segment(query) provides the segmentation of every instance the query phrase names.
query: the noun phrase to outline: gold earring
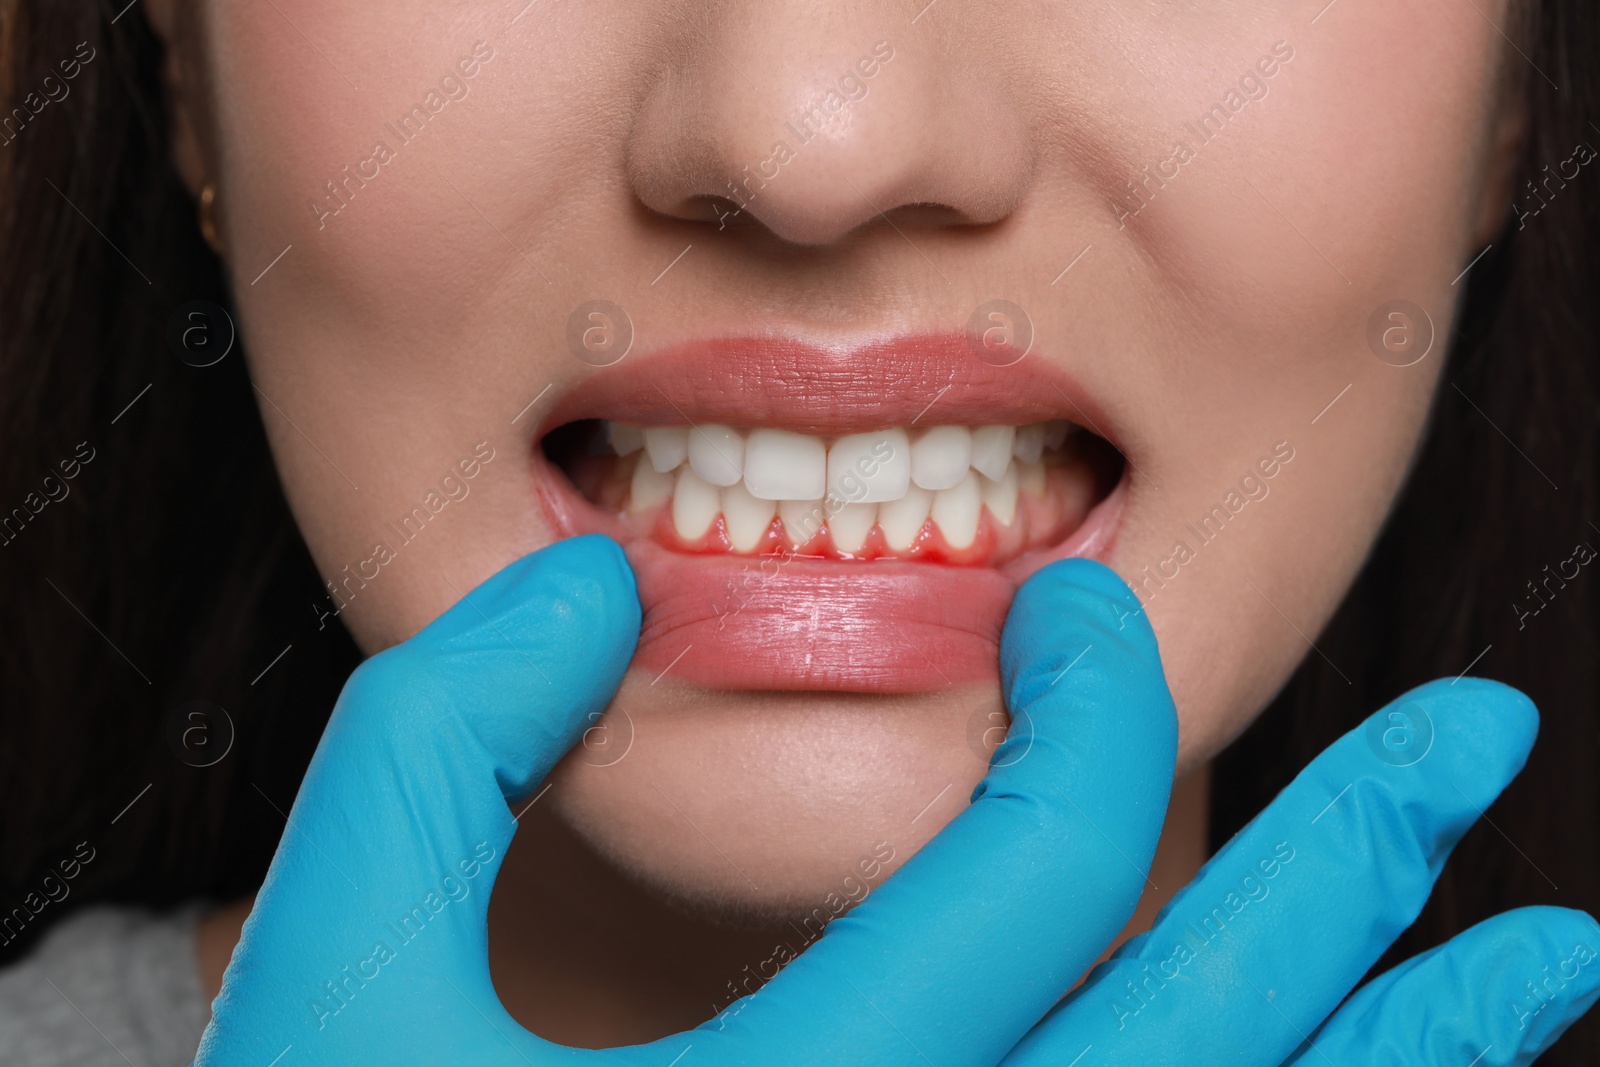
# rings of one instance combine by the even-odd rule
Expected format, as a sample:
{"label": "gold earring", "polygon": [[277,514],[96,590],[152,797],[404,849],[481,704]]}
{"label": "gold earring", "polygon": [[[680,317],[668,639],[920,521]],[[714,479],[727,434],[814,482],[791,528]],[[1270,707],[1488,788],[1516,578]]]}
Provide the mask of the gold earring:
{"label": "gold earring", "polygon": [[216,197],[216,185],[208,179],[200,190],[198,200],[198,224],[202,236],[210,248],[220,257],[223,253],[223,247],[216,227],[214,206]]}

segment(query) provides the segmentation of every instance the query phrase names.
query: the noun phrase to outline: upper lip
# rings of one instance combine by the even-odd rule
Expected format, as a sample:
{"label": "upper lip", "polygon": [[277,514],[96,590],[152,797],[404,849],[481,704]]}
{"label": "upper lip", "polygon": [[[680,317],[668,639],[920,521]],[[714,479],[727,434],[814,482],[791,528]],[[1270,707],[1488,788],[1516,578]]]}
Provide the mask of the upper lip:
{"label": "upper lip", "polygon": [[904,425],[1022,425],[1054,419],[1074,421],[1120,447],[1116,427],[1072,374],[1033,353],[1008,366],[994,366],[977,357],[964,333],[904,334],[845,346],[825,346],[785,337],[724,337],[683,342],[600,369],[559,398],[543,421],[544,430],[580,419],[608,419],[654,426],[704,422],[741,426],[771,426],[824,437]]}

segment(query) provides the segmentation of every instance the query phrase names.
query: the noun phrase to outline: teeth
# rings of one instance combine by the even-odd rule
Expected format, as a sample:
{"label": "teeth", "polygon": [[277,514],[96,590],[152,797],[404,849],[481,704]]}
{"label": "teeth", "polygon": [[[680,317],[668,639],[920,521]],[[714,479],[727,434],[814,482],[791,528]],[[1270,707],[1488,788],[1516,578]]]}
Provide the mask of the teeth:
{"label": "teeth", "polygon": [[1044,497],[1046,488],[1046,478],[1045,467],[1040,463],[1025,463],[1017,464],[1018,472],[1019,489],[1036,497]]}
{"label": "teeth", "polygon": [[970,546],[975,540],[981,509],[981,491],[977,474],[969,470],[955,487],[935,492],[930,514],[932,519],[940,528],[947,543],[954,549],[962,549]]}
{"label": "teeth", "polygon": [[608,442],[618,456],[626,456],[642,448],[644,443],[642,429],[634,424],[610,422],[606,424]]}
{"label": "teeth", "polygon": [[963,426],[941,426],[928,430],[911,448],[912,478],[922,489],[937,490],[947,489],[958,483],[971,464],[972,446],[971,433]]}
{"label": "teeth", "polygon": [[695,473],[711,484],[724,487],[738,483],[743,477],[745,443],[743,437],[730,427],[713,424],[706,424],[692,429],[687,436],[687,450],[688,460]]}
{"label": "teeth", "polygon": [[1016,428],[1012,449],[1013,455],[1018,459],[1028,463],[1038,463],[1044,450],[1045,424],[1039,423]]}
{"label": "teeth", "polygon": [[874,433],[849,435],[841,438],[828,450],[827,485],[829,491],[844,501],[864,504],[897,499],[905,494],[910,482],[911,457],[909,440],[905,430],[897,428]]}
{"label": "teeth", "polygon": [[633,466],[627,509],[637,514],[669,502],[677,535],[690,542],[703,538],[721,513],[731,548],[739,553],[759,550],[776,516],[791,544],[805,546],[826,526],[837,550],[851,555],[863,549],[875,525],[882,530],[886,545],[893,551],[910,550],[931,518],[951,548],[964,549],[973,545],[984,508],[1000,526],[1013,525],[1023,491],[1041,499],[1048,488],[1044,452],[1060,447],[1076,429],[1070,422],[1055,420],[1021,426],[939,426],[920,433],[914,444],[904,427],[847,435],[828,445],[823,438],[766,427],[744,433],[725,425],[639,427],[628,423],[606,423],[606,437],[619,457],[644,450]]}
{"label": "teeth", "polygon": [[903,497],[898,500],[878,504],[878,522],[889,548],[896,551],[903,551],[912,547],[930,515],[934,494],[931,490],[912,485]]}
{"label": "teeth", "polygon": [[1001,480],[996,481],[985,477],[981,478],[980,491],[982,503],[1000,525],[1009,526],[1014,520],[1018,501],[1019,477],[1015,464],[1009,464]]}
{"label": "teeth", "polygon": [[878,506],[874,503],[859,503],[847,503],[828,518],[827,525],[836,549],[848,553],[858,552],[864,545],[871,530],[878,520]]}
{"label": "teeth", "polygon": [[678,472],[672,500],[673,521],[677,534],[686,541],[700,540],[711,527],[722,506],[721,494],[717,488],[701,478],[690,468]]}
{"label": "teeth", "polygon": [[825,493],[828,451],[819,438],[778,429],[757,429],[750,434],[744,449],[744,478],[746,488],[757,498],[771,500],[820,500]]}
{"label": "teeth", "polygon": [[765,536],[777,511],[777,501],[757,499],[740,483],[722,489],[721,506],[731,547],[736,551],[744,552],[754,551]]}
{"label": "teeth", "polygon": [[994,480],[1001,478],[1007,465],[1011,462],[1015,428],[1011,426],[985,426],[972,431],[971,466],[980,473]]}
{"label": "teeth", "polygon": [[642,432],[645,449],[655,470],[664,473],[674,470],[686,461],[688,454],[688,428],[679,426],[643,427]]}
{"label": "teeth", "polygon": [[783,523],[786,536],[797,547],[808,543],[818,532],[824,523],[823,501],[819,498],[812,500],[783,500],[778,503],[778,514]]}
{"label": "teeth", "polygon": [[635,465],[630,490],[630,510],[636,513],[646,511],[670,499],[674,493],[674,478],[672,474],[659,472],[642,456]]}

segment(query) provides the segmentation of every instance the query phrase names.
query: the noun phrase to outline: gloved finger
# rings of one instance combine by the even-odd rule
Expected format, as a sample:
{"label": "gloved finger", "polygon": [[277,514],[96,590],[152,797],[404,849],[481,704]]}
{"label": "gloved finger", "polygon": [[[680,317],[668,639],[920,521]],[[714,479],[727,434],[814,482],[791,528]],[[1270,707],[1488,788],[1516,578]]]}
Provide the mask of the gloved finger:
{"label": "gloved finger", "polygon": [[1102,952],[1129,918],[1144,887],[1170,792],[1176,756],[1176,715],[1161,669],[1154,635],[1132,592],[1104,565],[1076,558],[1049,565],[1024,585],[1013,602],[1001,644],[1002,681],[1014,724],[967,808],[856,909],[830,924],[825,935],[761,989],[688,1037],[724,1053],[729,1062],[904,1065],[994,1064]]}
{"label": "gloved finger", "polygon": [[[487,975],[486,917],[490,886],[515,827],[506,799],[523,795],[539,782],[613,696],[637,642],[640,611],[632,575],[616,543],[591,535],[558,543],[511,564],[473,590],[413,638],[364,662],[345,686],[287,819],[285,833],[233,956],[199,1060],[213,1047],[259,1052],[264,1065],[296,1040],[321,1049],[332,1063],[341,1040],[363,1032],[345,1013],[382,1017],[382,1006],[405,990],[438,1008],[425,1024],[446,1029],[457,1015],[464,1026],[483,1027],[482,1010],[500,1011]],[[278,983],[280,1007],[240,1006],[251,1027],[230,1032],[233,988],[270,989]],[[463,958],[485,961],[470,977],[450,984],[451,962]],[[376,1055],[368,1027],[368,1044],[354,1046],[357,1061]],[[380,1039],[397,1040],[393,1027]]]}
{"label": "gloved finger", "polygon": [[1230,841],[1162,911],[1151,931],[1129,941],[1020,1045],[1007,1065],[1066,1063],[1092,1045],[1083,1065],[1186,1062],[1278,1065],[1332,1011],[1422,908],[1442,866],[1461,836],[1523,766],[1537,730],[1537,714],[1530,700],[1514,689],[1484,680],[1462,678],[1454,683],[1436,681],[1409,692],[1322,752],[1260,815]]}
{"label": "gloved finger", "polygon": [[1475,1067],[1519,1067],[1533,1062],[1600,998],[1600,927],[1583,911],[1552,907],[1526,907],[1492,917],[1435,948],[1401,964],[1365,985],[1340,1008],[1284,1067],[1308,1067],[1331,1064],[1341,1067],[1408,1067],[1415,1064],[1471,1064]]}

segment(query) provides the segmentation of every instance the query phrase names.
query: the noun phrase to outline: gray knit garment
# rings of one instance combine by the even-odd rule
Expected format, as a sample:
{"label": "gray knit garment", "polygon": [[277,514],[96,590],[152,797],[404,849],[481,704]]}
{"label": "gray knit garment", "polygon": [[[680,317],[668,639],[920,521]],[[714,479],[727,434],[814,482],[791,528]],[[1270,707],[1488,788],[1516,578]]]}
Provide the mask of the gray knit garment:
{"label": "gray knit garment", "polygon": [[25,958],[11,961],[0,948],[0,1067],[186,1067],[191,1061],[211,1012],[200,987],[195,942],[196,918],[205,910],[197,904],[164,915],[125,907],[91,907],[71,915],[52,928]]}

